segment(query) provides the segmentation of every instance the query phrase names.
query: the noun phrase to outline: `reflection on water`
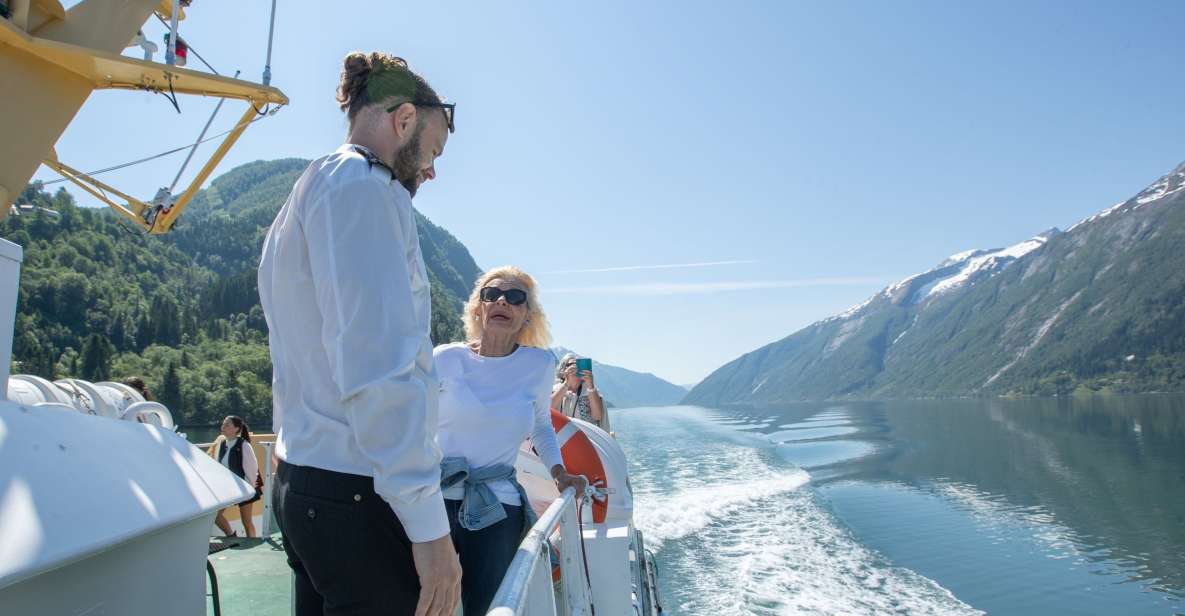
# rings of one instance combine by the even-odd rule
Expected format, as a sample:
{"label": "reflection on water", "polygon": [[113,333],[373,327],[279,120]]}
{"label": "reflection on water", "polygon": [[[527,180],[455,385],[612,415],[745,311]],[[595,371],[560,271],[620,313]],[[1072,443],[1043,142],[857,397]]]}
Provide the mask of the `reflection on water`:
{"label": "reflection on water", "polygon": [[218,426],[182,426],[178,429],[190,443],[199,444],[212,442],[218,437],[220,430]]}
{"label": "reflection on water", "polygon": [[[1185,614],[1185,396],[1038,400],[974,400],[792,405],[776,409],[633,409],[619,413],[619,437],[629,453],[639,505],[639,528],[657,533],[659,557],[673,573],[663,575],[664,593],[676,598],[672,613],[943,613],[981,610],[995,614]],[[893,593],[909,597],[908,606],[890,602]],[[893,580],[894,592],[868,580]],[[810,480],[798,487],[805,469]]]}
{"label": "reflection on water", "polygon": [[867,442],[847,440],[843,441],[824,441],[805,443],[781,443],[775,449],[780,456],[799,467],[810,470],[840,463],[846,463],[872,454],[875,450],[874,446]]}
{"label": "reflection on water", "polygon": [[767,437],[774,442],[793,442],[839,436],[857,433],[858,429],[849,425],[838,425],[807,428],[792,428],[768,434]]}
{"label": "reflection on water", "polygon": [[1185,398],[1177,396],[1146,396],[1142,397],[973,402],[888,403],[865,410],[873,417],[880,415],[888,429],[886,437],[897,445],[895,455],[859,468],[864,475],[884,477],[932,487],[947,498],[975,511],[1009,508],[1023,519],[1054,522],[1063,530],[1060,544],[1091,561],[1116,563],[1129,579],[1147,584],[1149,588],[1185,599]]}

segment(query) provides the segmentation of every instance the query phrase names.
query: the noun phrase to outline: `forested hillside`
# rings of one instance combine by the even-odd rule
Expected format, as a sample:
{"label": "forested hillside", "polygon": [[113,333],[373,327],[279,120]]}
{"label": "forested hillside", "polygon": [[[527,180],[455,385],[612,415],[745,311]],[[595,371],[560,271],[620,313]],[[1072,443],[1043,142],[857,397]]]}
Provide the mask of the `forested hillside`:
{"label": "forested hillside", "polygon": [[[251,163],[229,171],[196,197],[173,233],[163,237],[144,235],[107,210],[79,208],[64,189],[51,194],[35,183],[26,190],[18,202],[39,207],[7,217],[0,225],[0,236],[24,247],[13,354],[13,373],[34,374],[52,379],[74,377],[97,381],[139,375],[184,424],[215,423],[228,414],[239,414],[257,426],[271,425],[271,365],[266,343],[266,325],[259,304],[255,273],[263,236],[307,160],[289,159]],[[432,336],[438,342],[458,339],[462,333],[458,310],[479,270],[461,242],[417,213],[421,244],[433,286]]]}

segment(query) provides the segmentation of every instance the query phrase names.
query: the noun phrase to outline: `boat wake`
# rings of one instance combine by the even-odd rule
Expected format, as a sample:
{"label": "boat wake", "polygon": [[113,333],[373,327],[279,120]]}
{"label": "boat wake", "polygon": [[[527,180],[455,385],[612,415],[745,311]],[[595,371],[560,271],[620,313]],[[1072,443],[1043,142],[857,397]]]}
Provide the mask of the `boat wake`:
{"label": "boat wake", "polygon": [[801,470],[794,470],[787,474],[725,485],[705,485],[665,497],[652,494],[639,497],[639,508],[636,512],[634,523],[646,533],[647,544],[658,550],[666,541],[681,539],[698,532],[718,520],[751,506],[758,501],[797,489],[809,482],[809,474]]}
{"label": "boat wake", "polygon": [[753,614],[980,614],[938,584],[910,570],[892,565],[876,552],[859,543],[810,488],[810,474],[779,456],[770,440],[762,446],[719,434],[724,426],[693,409],[673,409],[667,412],[621,413],[618,420],[619,434],[634,467],[635,523],[645,534],[648,546],[658,553],[667,613],[728,615]]}

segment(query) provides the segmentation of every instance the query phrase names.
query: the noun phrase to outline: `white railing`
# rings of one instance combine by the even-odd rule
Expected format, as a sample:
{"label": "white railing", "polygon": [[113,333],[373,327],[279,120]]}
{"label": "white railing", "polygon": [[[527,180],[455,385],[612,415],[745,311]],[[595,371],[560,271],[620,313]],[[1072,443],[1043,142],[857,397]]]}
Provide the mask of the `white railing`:
{"label": "white railing", "polygon": [[[529,531],[520,546],[491,604],[487,616],[572,616],[591,614],[591,601],[581,547],[582,531],[577,516],[577,504],[575,488],[568,488],[552,503]],[[558,528],[559,534],[560,583],[557,590],[553,584],[549,540]]]}
{"label": "white railing", "polygon": [[275,469],[273,463],[274,442],[265,442],[261,444],[265,453],[264,460],[258,461],[263,480],[262,518],[258,536],[265,538],[271,537],[272,529],[271,524],[273,516],[272,487],[274,479]]}

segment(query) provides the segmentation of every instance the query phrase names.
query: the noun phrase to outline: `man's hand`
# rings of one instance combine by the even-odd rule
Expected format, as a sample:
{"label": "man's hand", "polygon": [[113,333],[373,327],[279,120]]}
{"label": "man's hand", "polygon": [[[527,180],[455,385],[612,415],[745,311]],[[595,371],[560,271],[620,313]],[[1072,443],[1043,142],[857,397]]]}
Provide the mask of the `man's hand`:
{"label": "man's hand", "polygon": [[446,535],[438,539],[426,542],[412,544],[412,553],[421,588],[415,616],[453,616],[460,601],[460,582],[462,573],[457,554],[451,541],[450,535]]}

